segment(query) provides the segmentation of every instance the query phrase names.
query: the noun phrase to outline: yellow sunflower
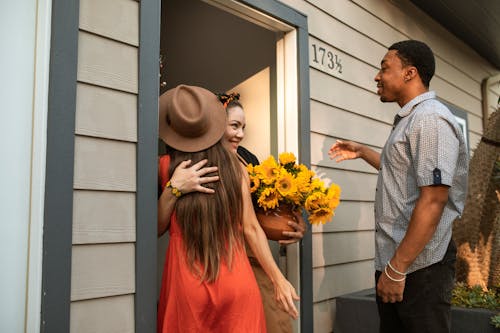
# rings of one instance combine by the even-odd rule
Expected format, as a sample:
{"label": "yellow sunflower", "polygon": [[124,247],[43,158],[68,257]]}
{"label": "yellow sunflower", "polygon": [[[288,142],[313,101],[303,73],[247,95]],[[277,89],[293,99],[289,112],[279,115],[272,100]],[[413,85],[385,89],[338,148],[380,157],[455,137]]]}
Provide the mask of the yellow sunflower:
{"label": "yellow sunflower", "polygon": [[250,182],[251,186],[250,188],[250,192],[253,193],[257,191],[260,185],[260,179],[261,178],[253,176],[255,177],[250,177]]}
{"label": "yellow sunflower", "polygon": [[286,165],[290,163],[295,163],[296,159],[295,155],[293,153],[289,152],[285,152],[279,155],[279,161],[281,165]]}
{"label": "yellow sunflower", "polygon": [[266,210],[268,209],[272,209],[276,208],[279,204],[279,194],[275,189],[271,188],[265,188],[262,192],[260,196],[257,201],[260,207],[262,207]]}
{"label": "yellow sunflower", "polygon": [[327,198],[329,205],[330,209],[334,209],[339,205],[340,201],[341,187],[336,184],[332,183],[328,190],[327,194]]}
{"label": "yellow sunflower", "polygon": [[282,170],[277,177],[277,179],[275,185],[276,190],[284,197],[288,197],[292,195],[297,191],[296,185],[295,185],[293,176],[285,170]]}
{"label": "yellow sunflower", "polygon": [[248,173],[251,175],[253,175],[255,173],[253,164],[247,164],[246,168]]}
{"label": "yellow sunflower", "polygon": [[315,178],[311,180],[311,182],[310,187],[311,191],[320,191],[324,189],[324,182],[321,180],[317,178]]}
{"label": "yellow sunflower", "polygon": [[274,183],[279,172],[279,166],[273,156],[268,157],[263,163],[258,166],[257,165],[254,169],[264,183],[268,185]]}
{"label": "yellow sunflower", "polygon": [[312,193],[307,197],[304,205],[305,209],[309,212],[313,212],[315,210],[320,208],[322,202],[324,202],[325,198],[325,194],[319,191],[317,191]]}
{"label": "yellow sunflower", "polygon": [[321,223],[324,224],[329,221],[334,214],[333,210],[332,210],[327,207],[320,207],[312,212],[309,216],[309,220],[311,224],[317,224]]}
{"label": "yellow sunflower", "polygon": [[310,184],[310,176],[306,173],[300,172],[302,173],[297,174],[296,178],[295,179],[295,183],[298,191],[302,194],[307,194],[310,190],[311,189]]}

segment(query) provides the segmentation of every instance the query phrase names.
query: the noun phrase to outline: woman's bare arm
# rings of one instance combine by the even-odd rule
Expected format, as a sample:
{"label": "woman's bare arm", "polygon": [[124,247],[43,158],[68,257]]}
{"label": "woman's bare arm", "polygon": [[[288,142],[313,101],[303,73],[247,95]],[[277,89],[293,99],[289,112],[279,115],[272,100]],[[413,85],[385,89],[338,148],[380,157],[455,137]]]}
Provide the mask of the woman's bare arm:
{"label": "woman's bare arm", "polygon": [[249,183],[249,178],[245,168],[244,170],[244,178],[242,183],[243,205],[243,225],[245,238],[253,253],[270,279],[274,286],[276,299],[283,309],[287,312],[295,319],[298,317],[298,312],[293,300],[300,300],[293,286],[288,282],[279,269],[275,262],[268,244],[265,234],[257,220],[254,210],[250,194]]}

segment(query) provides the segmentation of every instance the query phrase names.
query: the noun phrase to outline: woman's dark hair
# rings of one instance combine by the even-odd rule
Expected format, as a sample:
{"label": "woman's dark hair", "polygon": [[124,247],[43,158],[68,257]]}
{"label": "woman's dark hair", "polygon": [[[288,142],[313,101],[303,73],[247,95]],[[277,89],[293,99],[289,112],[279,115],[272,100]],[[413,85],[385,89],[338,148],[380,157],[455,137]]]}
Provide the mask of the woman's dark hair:
{"label": "woman's dark hair", "polygon": [[243,251],[242,220],[242,169],[235,155],[224,148],[221,141],[203,151],[191,153],[181,152],[169,147],[168,152],[171,157],[171,161],[168,174],[172,175],[175,169],[182,161],[189,160],[194,164],[206,158],[212,166],[218,166],[219,181],[203,185],[215,190],[215,194],[209,194],[198,192],[192,192],[178,198],[175,205],[175,213],[184,243],[188,265],[195,274],[199,275],[200,279],[212,282],[217,278],[221,262],[225,261],[230,269],[234,251]]}
{"label": "woman's dark hair", "polygon": [[401,59],[403,66],[414,66],[417,70],[424,86],[428,88],[431,80],[435,72],[435,59],[432,50],[425,43],[415,40],[408,40],[395,43],[388,48],[390,50],[397,50],[397,56]]}

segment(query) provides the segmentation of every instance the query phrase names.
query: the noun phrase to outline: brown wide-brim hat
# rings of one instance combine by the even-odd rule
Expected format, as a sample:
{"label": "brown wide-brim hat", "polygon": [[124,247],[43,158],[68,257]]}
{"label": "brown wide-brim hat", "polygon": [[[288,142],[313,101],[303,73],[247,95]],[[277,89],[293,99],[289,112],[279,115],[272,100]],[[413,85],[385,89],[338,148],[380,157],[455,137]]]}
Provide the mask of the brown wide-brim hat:
{"label": "brown wide-brim hat", "polygon": [[226,113],[224,108],[215,94],[206,89],[196,86],[180,85],[167,91],[160,96],[159,101],[159,136],[166,144],[177,150],[187,152],[195,152],[203,150],[210,147],[219,141],[222,137],[226,128]]}

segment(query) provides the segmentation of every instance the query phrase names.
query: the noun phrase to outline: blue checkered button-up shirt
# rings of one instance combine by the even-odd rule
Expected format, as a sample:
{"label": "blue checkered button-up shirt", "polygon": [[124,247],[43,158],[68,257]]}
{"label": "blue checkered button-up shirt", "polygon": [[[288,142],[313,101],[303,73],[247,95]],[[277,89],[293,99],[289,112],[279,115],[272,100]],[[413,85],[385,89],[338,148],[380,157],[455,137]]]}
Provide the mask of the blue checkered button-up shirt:
{"label": "blue checkered button-up shirt", "polygon": [[407,271],[412,272],[440,261],[444,256],[451,237],[453,220],[462,213],[466,195],[468,164],[468,155],[462,132],[453,115],[443,104],[436,100],[434,92],[427,92],[416,97],[401,108],[398,114],[401,118],[390,135],[382,151],[377,186],[375,204],[375,240],[376,246],[375,269],[382,271],[405,235],[414,209],[420,193],[420,187],[441,184],[449,186],[449,198],[434,235]]}

